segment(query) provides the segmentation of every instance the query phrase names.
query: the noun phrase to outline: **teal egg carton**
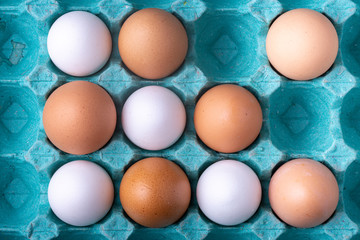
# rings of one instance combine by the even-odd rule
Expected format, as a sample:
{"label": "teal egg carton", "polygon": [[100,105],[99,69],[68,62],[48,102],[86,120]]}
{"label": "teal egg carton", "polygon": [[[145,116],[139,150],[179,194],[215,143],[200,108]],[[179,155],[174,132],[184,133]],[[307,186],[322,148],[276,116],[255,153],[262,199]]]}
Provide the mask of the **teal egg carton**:
{"label": "teal egg carton", "polygon": [[[84,0],[0,0],[0,239],[93,239],[250,239],[254,240],[311,239],[319,240],[360,239],[360,157],[360,0],[324,0],[320,1],[302,0],[295,1],[287,0],[193,0],[186,1],[148,0],[104,0],[100,1]],[[176,144],[165,150],[152,152],[138,148],[127,139],[123,132],[119,120],[114,135],[107,145],[98,151],[88,155],[76,156],[64,153],[53,146],[46,137],[42,123],[42,111],[47,98],[53,90],[65,83],[73,80],[87,80],[98,84],[107,90],[114,100],[120,118],[122,106],[129,95],[142,86],[161,85],[174,91],[184,103],[187,111],[187,125],[184,133]],[[323,13],[333,22],[338,33],[340,46],[337,58],[333,66],[323,75],[311,81],[303,82],[288,80],[274,71],[267,60],[265,48],[266,35],[270,24],[281,13],[294,8],[310,8]],[[124,173],[135,161],[152,156],[164,157],[176,162],[188,175],[192,188],[192,196],[189,209],[179,221],[169,227],[158,229],[145,228],[134,222],[124,213],[118,196],[120,183]],[[189,49],[185,62],[174,74],[159,81],[152,81],[139,78],[128,70],[121,61],[117,46],[118,33],[123,22],[133,12],[146,7],[161,8],[171,12],[183,22],[189,36]],[[288,160],[300,157],[311,158],[322,162],[335,174],[340,190],[340,199],[335,214],[322,225],[309,229],[300,229],[289,226],[276,217],[269,206],[268,187],[271,176],[275,169]],[[245,150],[232,154],[218,153],[205,146],[196,135],[193,122],[195,103],[206,90],[221,83],[231,83],[243,86],[252,92],[260,101],[264,117],[262,130],[256,141]],[[112,209],[100,222],[87,227],[75,227],[65,224],[52,213],[47,198],[47,188],[51,177],[58,168],[67,162],[79,159],[93,161],[105,168],[113,180],[115,188],[115,197]],[[196,202],[195,191],[199,176],[210,164],[223,159],[236,159],[249,165],[257,174],[261,181],[263,192],[261,204],[256,214],[243,224],[230,227],[220,226],[208,220],[201,212]],[[53,65],[49,57],[46,46],[47,34],[53,22],[63,14],[75,10],[89,11],[100,17],[110,29],[113,40],[113,49],[110,60],[99,72],[88,77],[79,78],[66,75]]]}

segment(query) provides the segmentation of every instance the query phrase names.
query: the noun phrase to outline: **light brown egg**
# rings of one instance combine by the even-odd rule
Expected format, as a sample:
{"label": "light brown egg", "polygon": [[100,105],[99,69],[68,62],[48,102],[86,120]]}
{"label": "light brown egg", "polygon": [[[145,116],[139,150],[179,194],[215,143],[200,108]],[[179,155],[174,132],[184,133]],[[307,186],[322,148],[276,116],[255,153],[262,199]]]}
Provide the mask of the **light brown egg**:
{"label": "light brown egg", "polygon": [[188,39],[185,29],[180,21],[173,15],[161,9],[147,8],[134,13],[125,21],[120,30],[118,41],[119,52],[122,60],[129,69],[136,74],[141,77],[149,79],[158,79],[163,78],[171,74],[178,69],[184,60],[187,53],[188,45]]}
{"label": "light brown egg", "polygon": [[315,78],[326,72],[334,62],[338,51],[338,38],[336,30],[330,20],[322,14],[316,11],[308,9],[294,9],[283,14],[274,21],[268,32],[266,40],[266,49],[269,60],[275,69],[286,77],[296,80],[307,80]]}
{"label": "light brown egg", "polygon": [[201,140],[209,147],[217,151],[227,153],[231,153],[239,151],[249,146],[258,136],[262,125],[262,113],[260,105],[254,95],[244,88],[237,85],[229,84],[224,84],[212,88],[203,95],[196,104],[194,116],[194,121],[196,132]]}
{"label": "light brown egg", "polygon": [[324,165],[316,161],[308,159],[295,159],[284,164],[277,170],[271,179],[269,187],[269,198],[272,209],[283,221],[295,227],[304,228],[314,227],[326,221],[333,213],[337,206],[339,198],[339,190],[337,182],[331,171]]}
{"label": "light brown egg", "polygon": [[78,155],[91,153],[101,148],[109,141],[113,134],[115,129],[117,116],[116,115],[116,109],[113,101],[109,94],[101,87],[93,83],[82,81],[75,81],[63,85],[56,89],[49,97],[46,102],[43,113],[43,123],[46,134],[51,142],[62,151],[72,154]]}
{"label": "light brown egg", "polygon": [[147,227],[158,228],[170,225],[177,221],[185,212],[189,205],[191,194],[191,190],[189,181],[186,175],[180,167],[174,163],[163,158],[147,158],[133,164],[125,173],[121,182],[120,189],[120,200],[123,208],[130,218],[142,225]]}

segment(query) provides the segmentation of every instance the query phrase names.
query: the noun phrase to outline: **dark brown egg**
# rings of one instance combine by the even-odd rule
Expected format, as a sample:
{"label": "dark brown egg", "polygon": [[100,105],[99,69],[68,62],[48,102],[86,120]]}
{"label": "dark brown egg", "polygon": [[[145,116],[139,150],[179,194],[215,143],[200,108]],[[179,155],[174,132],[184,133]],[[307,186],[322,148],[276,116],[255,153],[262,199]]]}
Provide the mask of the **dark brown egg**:
{"label": "dark brown egg", "polygon": [[189,205],[191,194],[191,190],[189,181],[185,173],[179,166],[172,162],[163,158],[146,158],[132,165],[124,174],[120,187],[120,200],[123,208],[130,218],[142,225],[147,227],[158,228],[170,225],[177,221],[185,212]]}

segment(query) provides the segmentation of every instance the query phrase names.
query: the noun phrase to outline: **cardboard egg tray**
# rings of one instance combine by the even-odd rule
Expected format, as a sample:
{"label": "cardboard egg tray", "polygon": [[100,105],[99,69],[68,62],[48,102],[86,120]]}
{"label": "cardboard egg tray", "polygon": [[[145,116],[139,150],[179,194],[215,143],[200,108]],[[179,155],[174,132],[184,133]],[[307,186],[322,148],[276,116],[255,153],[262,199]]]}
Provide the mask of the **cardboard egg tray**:
{"label": "cardboard egg tray", "polygon": [[[317,240],[360,239],[360,163],[359,159],[360,141],[360,0],[324,0],[320,1],[302,0],[295,1],[287,0],[188,0],[169,1],[165,0],[104,0],[100,1],[84,0],[0,0],[0,239],[126,239],[262,239],[313,239]],[[43,107],[49,94],[60,85],[73,80],[86,80],[99,84],[107,90],[115,101],[119,119],[123,103],[131,93],[142,86],[161,85],[174,91],[184,102],[187,112],[187,124],[184,134],[176,144],[165,150],[152,152],[139,149],[127,139],[123,132],[119,120],[114,136],[104,148],[90,155],[74,156],[60,151],[51,144],[45,134],[41,120]],[[323,13],[333,22],[339,35],[340,47],[335,64],[323,76],[308,82],[291,81],[277,74],[271,67],[266,57],[265,44],[266,35],[271,21],[284,11],[302,7],[314,9]],[[118,190],[124,171],[136,161],[151,156],[161,156],[174,161],[183,168],[190,180],[193,193],[189,209],[178,222],[165,228],[153,229],[142,227],[130,219],[124,212],[119,201]],[[118,52],[117,41],[120,26],[131,13],[146,7],[162,8],[176,15],[185,25],[189,38],[189,51],[184,64],[178,71],[163,80],[151,81],[139,78],[129,71],[122,63]],[[336,176],[340,189],[340,200],[335,213],[328,221],[317,227],[309,229],[299,229],[288,226],[276,217],[271,210],[267,194],[270,177],[277,167],[286,161],[297,157],[307,157],[323,162]],[[263,127],[259,137],[250,147],[236,154],[221,154],[206,147],[196,136],[193,121],[193,114],[196,101],[207,89],[222,83],[234,83],[245,87],[259,99],[264,115]],[[75,227],[65,224],[52,213],[47,198],[47,187],[52,174],[65,163],[79,159],[93,161],[105,168],[113,179],[116,193],[113,207],[106,217],[96,224],[86,227]],[[257,174],[261,180],[263,192],[262,202],[256,214],[245,223],[231,227],[224,227],[211,222],[198,209],[195,194],[197,180],[206,167],[220,159],[236,159],[249,165]],[[46,44],[47,34],[52,23],[63,14],[75,10],[84,10],[94,13],[104,21],[112,33],[113,47],[111,58],[104,68],[92,76],[81,78],[68,76],[55,67],[48,56]]]}

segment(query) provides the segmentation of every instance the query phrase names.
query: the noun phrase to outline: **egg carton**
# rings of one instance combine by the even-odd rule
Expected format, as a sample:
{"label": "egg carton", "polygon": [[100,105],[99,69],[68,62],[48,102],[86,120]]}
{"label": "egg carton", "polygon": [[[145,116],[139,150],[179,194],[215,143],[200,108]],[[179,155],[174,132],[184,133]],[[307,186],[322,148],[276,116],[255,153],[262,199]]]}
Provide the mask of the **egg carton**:
{"label": "egg carton", "polygon": [[[296,239],[360,239],[360,163],[359,159],[360,141],[360,0],[324,0],[320,1],[302,0],[229,0],[225,1],[195,0],[190,1],[144,0],[104,0],[100,1],[84,0],[0,0],[0,239],[175,239]],[[75,80],[86,80],[99,84],[109,92],[116,104],[119,120],[123,103],[131,93],[142,86],[161,85],[174,91],[184,103],[187,111],[187,125],[184,133],[176,144],[165,150],[152,152],[138,148],[127,139],[122,130],[120,120],[111,141],[100,150],[89,155],[77,156],[64,153],[53,146],[46,137],[41,119],[45,101],[52,91],[62,84]],[[340,48],[335,64],[323,75],[311,81],[303,82],[287,80],[272,69],[266,57],[265,44],[266,35],[270,24],[280,13],[295,8],[310,8],[324,13],[334,24],[339,36]],[[165,228],[153,229],[140,226],[124,213],[118,196],[120,183],[124,173],[135,161],[152,156],[163,157],[174,161],[184,169],[191,183],[192,195],[190,206],[184,216],[176,223]],[[130,14],[144,7],[161,8],[171,12],[183,22],[189,36],[189,50],[184,64],[172,75],[162,80],[152,81],[139,78],[128,70],[121,61],[117,46],[117,39],[121,24]],[[323,162],[336,176],[340,189],[340,199],[335,214],[322,225],[309,229],[300,229],[289,226],[277,218],[271,210],[268,198],[268,185],[272,174],[284,161],[301,157],[307,157]],[[259,99],[264,117],[263,126],[259,137],[250,147],[238,153],[226,154],[215,152],[203,144],[196,135],[193,122],[194,104],[207,89],[222,83],[234,83],[245,87]],[[113,180],[116,192],[113,207],[103,220],[87,227],[75,227],[65,224],[52,213],[47,198],[47,187],[53,173],[66,162],[79,159],[94,161],[106,169]],[[206,167],[221,159],[236,159],[249,165],[257,174],[261,181],[263,192],[262,202],[256,214],[245,223],[230,227],[220,226],[208,220],[198,208],[195,195],[197,180]],[[100,17],[110,29],[113,40],[113,49],[109,62],[97,74],[81,78],[66,75],[54,66],[47,53],[46,42],[48,31],[53,22],[63,14],[74,10],[90,11]]]}

